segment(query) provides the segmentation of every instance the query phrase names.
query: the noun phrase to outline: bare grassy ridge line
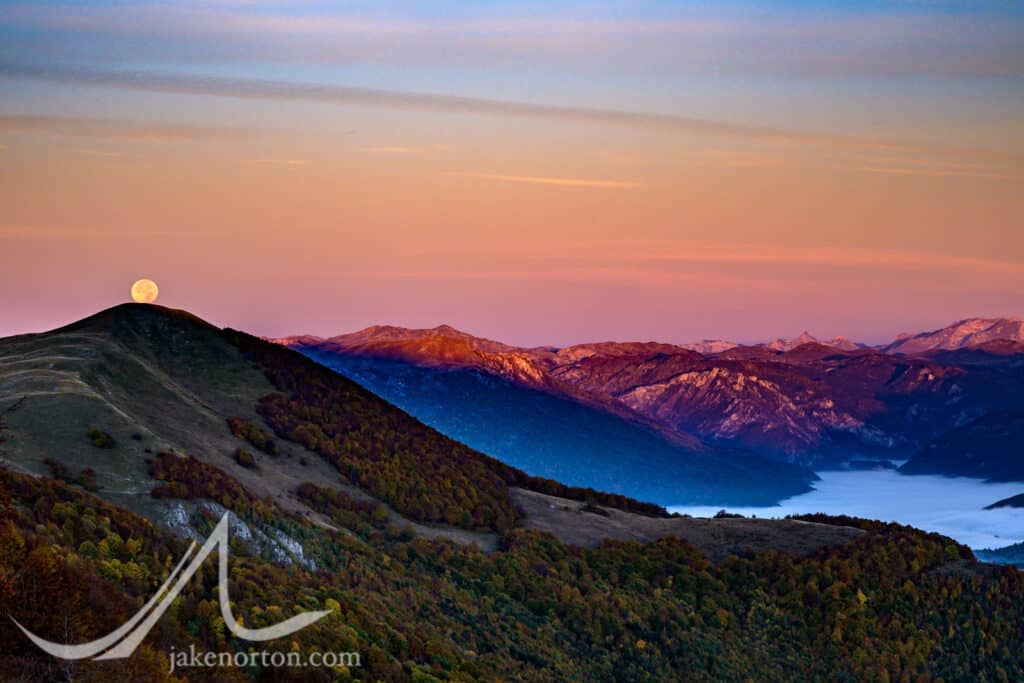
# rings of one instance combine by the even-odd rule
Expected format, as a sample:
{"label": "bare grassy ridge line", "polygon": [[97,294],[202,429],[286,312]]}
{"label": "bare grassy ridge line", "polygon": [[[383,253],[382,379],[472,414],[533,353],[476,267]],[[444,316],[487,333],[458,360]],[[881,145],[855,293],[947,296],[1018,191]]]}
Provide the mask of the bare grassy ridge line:
{"label": "bare grassy ridge line", "polygon": [[[330,529],[336,528],[326,518],[307,507],[293,492],[298,484],[308,480],[322,486],[344,490],[363,499],[376,500],[369,492],[339,482],[337,472],[319,456],[292,442],[276,439],[286,457],[262,457],[259,472],[239,468],[227,455],[239,442],[228,433],[225,418],[237,414],[273,432],[254,411],[258,398],[275,390],[261,373],[254,370],[243,384],[230,385],[201,382],[193,388],[173,377],[155,361],[104,333],[58,331],[0,340],[0,404],[28,397],[24,411],[10,417],[12,440],[7,445],[10,452],[0,465],[24,473],[38,475],[49,472],[41,460],[51,455],[76,470],[86,466],[99,466],[102,488],[98,494],[143,514],[166,505],[150,499],[149,492],[156,484],[142,466],[144,448],[171,448],[223,469],[260,497],[270,497],[284,507]],[[498,549],[498,534],[414,522],[387,506],[390,522],[401,528],[409,525],[417,535],[433,539],[444,538],[463,544],[476,543],[484,552]],[[87,401],[89,415],[105,415],[99,426],[115,435],[118,446],[108,453],[95,450],[85,439],[85,423],[93,421],[73,398]],[[157,388],[166,394],[151,398],[189,424],[168,429],[167,414],[154,415],[153,405],[148,405],[148,388]],[[82,421],[82,429],[64,434],[43,434],[41,426],[49,419]],[[137,463],[130,471],[106,471],[96,459],[126,458]],[[96,370],[115,363],[119,372],[113,380]],[[153,435],[140,443],[129,438],[133,430]],[[135,378],[128,386],[121,378]],[[193,384],[201,373],[192,373]],[[297,462],[304,457],[305,467]]]}
{"label": "bare grassy ridge line", "polygon": [[[25,410],[10,418],[12,436],[8,460],[22,469],[45,474],[42,457],[53,456],[75,469],[113,459],[134,461],[129,477],[115,471],[101,472],[101,495],[124,496],[119,502],[141,510],[152,506],[147,492],[156,484],[145,472],[143,447],[157,450],[171,447],[229,471],[260,496],[271,495],[290,508],[305,511],[293,497],[281,493],[295,487],[282,487],[275,472],[254,475],[234,467],[227,455],[236,444],[225,426],[225,415],[143,355],[103,333],[58,332],[7,339],[0,343],[0,399],[15,399],[28,395]],[[119,445],[108,453],[94,450],[85,442],[85,432],[71,431],[66,434],[46,434],[42,426],[49,420],[83,422],[91,421],[85,413],[108,416],[109,424],[97,425],[114,434]],[[327,467],[317,467],[320,458],[308,453],[309,468],[296,473],[294,479],[320,481],[325,474],[337,478]],[[240,387],[241,393],[253,392],[251,399],[237,409],[249,419],[258,420],[253,408],[260,392],[267,393],[273,389],[264,380],[264,385]],[[140,443],[129,438],[135,431],[153,435]],[[88,402],[85,406],[75,403],[75,397]],[[117,373],[107,374],[106,368],[115,368]],[[255,379],[263,379],[262,374],[252,372]]]}
{"label": "bare grassy ridge line", "polygon": [[668,536],[675,536],[690,543],[711,560],[717,562],[730,555],[739,555],[749,550],[756,552],[771,550],[799,555],[811,554],[823,547],[851,542],[866,533],[860,529],[793,520],[733,518],[721,519],[676,517],[672,518],[653,518],[598,506],[605,514],[584,511],[582,503],[513,487],[510,493],[516,505],[526,512],[525,528],[551,533],[567,544],[594,548],[606,539],[611,539],[644,543]]}

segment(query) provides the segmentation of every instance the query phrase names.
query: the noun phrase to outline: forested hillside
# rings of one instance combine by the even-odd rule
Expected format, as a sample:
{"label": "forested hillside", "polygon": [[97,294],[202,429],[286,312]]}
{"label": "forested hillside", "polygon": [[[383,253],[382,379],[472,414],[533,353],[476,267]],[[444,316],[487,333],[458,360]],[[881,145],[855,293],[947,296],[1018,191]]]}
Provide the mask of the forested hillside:
{"label": "forested hillside", "polygon": [[[419,539],[382,523],[371,510],[310,486],[303,493],[348,533],[326,531],[285,513],[274,522],[303,543],[320,570],[271,564],[233,543],[230,590],[236,613],[248,626],[264,626],[306,609],[333,609],[335,614],[270,647],[276,650],[360,651],[362,666],[348,670],[285,670],[192,669],[176,672],[193,680],[373,680],[402,681],[518,679],[536,681],[595,680],[795,681],[1009,681],[1024,676],[1022,574],[1011,568],[989,568],[974,564],[969,551],[946,538],[892,525],[862,524],[870,532],[855,542],[801,558],[769,551],[712,564],[689,545],[670,538],[648,544],[609,542],[594,550],[574,548],[535,532],[511,531],[497,553]],[[139,608],[185,550],[181,540],[68,484],[1,471],[0,508],[0,676],[7,680],[168,681],[166,652],[194,643],[201,650],[236,651],[251,646],[230,636],[217,608],[216,564],[209,561],[132,659],[111,663],[64,663],[35,650],[8,620],[10,616],[45,638],[82,642],[107,633]],[[264,524],[250,509],[243,517],[254,530]]]}

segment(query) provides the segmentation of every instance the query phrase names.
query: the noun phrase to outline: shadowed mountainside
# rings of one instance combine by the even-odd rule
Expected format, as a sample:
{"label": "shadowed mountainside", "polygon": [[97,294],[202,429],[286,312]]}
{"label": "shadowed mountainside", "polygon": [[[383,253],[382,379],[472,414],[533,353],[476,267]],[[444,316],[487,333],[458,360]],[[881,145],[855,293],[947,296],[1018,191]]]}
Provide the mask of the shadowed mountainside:
{"label": "shadowed mountainside", "polygon": [[977,477],[995,481],[1024,481],[1024,460],[1021,456],[1021,445],[1024,441],[1024,411],[988,413],[964,425],[949,431],[925,446],[901,467],[900,471],[907,474],[938,474]]}
{"label": "shadowed mountainside", "polygon": [[693,438],[669,440],[637,420],[628,420],[563,396],[559,393],[539,390],[472,367],[430,368],[396,360],[332,354],[304,347],[310,357],[347,376],[449,436],[526,471],[575,485],[623,492],[631,496],[672,506],[680,497],[703,500],[708,504],[772,503],[808,489],[814,476],[802,468],[757,457],[730,448],[706,446]]}

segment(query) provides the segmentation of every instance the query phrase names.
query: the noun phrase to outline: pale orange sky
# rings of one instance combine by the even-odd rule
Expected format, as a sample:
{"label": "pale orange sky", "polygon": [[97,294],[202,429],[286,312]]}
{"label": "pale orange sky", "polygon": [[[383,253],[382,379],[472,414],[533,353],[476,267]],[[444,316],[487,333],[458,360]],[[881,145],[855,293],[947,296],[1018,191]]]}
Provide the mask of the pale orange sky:
{"label": "pale orange sky", "polygon": [[[486,64],[451,75],[444,63],[414,77],[348,65],[347,80],[325,65],[235,66],[178,63],[147,56],[145,76],[128,76],[109,64],[70,67],[52,56],[21,67],[0,53],[0,335],[51,328],[127,299],[131,281],[148,276],[161,285],[160,303],[191,310],[218,323],[270,335],[339,333],[378,323],[428,326],[445,323],[518,344],[563,344],[600,339],[656,339],[679,342],[715,337],[754,341],[802,331],[876,341],[972,315],[1024,315],[1024,125],[1019,70],[965,80],[955,73],[801,75],[792,73],[711,78],[649,69],[634,81],[621,74],[588,75],[567,64],[531,78],[529,69]],[[811,49],[807,61],[830,62]],[[277,32],[300,29],[278,22]]]}

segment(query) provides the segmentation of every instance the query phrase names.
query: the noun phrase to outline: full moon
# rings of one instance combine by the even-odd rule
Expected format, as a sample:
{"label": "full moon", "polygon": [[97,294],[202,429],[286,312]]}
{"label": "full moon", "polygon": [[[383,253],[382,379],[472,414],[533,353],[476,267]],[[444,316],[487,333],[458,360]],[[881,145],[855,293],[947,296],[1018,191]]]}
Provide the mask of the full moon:
{"label": "full moon", "polygon": [[155,282],[149,279],[139,279],[131,286],[131,296],[133,300],[138,303],[153,303],[157,298],[159,294],[159,290]]}

